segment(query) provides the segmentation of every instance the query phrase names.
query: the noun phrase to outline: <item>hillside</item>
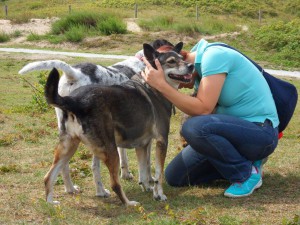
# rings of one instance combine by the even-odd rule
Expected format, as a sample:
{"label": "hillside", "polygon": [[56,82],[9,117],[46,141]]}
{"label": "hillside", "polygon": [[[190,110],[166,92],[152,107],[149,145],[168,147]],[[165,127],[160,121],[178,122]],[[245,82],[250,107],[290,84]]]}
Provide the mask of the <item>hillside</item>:
{"label": "hillside", "polygon": [[[212,41],[222,41],[234,46],[262,64],[275,69],[285,69],[300,70],[300,0],[246,1],[239,0],[227,1],[164,0],[160,1],[150,0],[144,1],[126,0],[98,1],[90,0],[86,1],[72,0],[55,0],[51,1],[41,0],[20,1],[16,0],[1,0],[0,5],[2,9],[7,8],[7,14],[4,10],[0,11],[0,18],[10,20],[13,27],[14,23],[20,27],[12,33],[0,23],[0,41],[2,46],[19,47],[29,46],[33,47],[68,50],[75,49],[82,51],[123,54],[132,54],[141,48],[142,42],[149,42],[157,38],[168,38],[171,42],[183,41],[186,49],[190,49],[199,39],[204,37]],[[53,33],[49,27],[45,35],[44,27],[37,24],[32,29],[22,30],[33,20],[41,19],[53,21],[57,18],[65,18],[73,14],[86,12],[102,15],[108,13],[123,21],[127,26],[127,33],[118,34],[114,31],[108,34],[102,34],[98,32],[88,32],[84,29],[73,29],[71,36],[72,41],[65,37],[65,33]],[[139,31],[130,29],[129,23]],[[135,11],[135,1],[137,5],[137,11]],[[1,41],[3,39],[10,39],[10,41]]]}

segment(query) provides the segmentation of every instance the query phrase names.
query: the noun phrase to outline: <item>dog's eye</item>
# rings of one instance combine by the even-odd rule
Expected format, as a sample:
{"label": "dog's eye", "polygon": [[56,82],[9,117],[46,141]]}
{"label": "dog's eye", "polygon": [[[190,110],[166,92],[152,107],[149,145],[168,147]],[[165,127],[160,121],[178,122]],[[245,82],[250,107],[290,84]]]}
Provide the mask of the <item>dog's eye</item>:
{"label": "dog's eye", "polygon": [[167,60],[167,63],[171,64],[175,64],[176,62],[176,60],[174,59],[171,59]]}

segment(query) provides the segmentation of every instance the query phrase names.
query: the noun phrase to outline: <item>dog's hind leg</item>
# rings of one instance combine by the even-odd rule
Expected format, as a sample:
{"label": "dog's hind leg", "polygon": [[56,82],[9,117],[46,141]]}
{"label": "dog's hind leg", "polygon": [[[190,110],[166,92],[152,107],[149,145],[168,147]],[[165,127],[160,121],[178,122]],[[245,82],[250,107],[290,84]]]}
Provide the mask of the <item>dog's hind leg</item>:
{"label": "dog's hind leg", "polygon": [[165,160],[166,156],[167,148],[167,143],[163,141],[157,140],[156,146],[155,167],[155,178],[153,192],[153,196],[155,200],[167,201],[167,197],[164,195],[162,186],[163,178],[163,173]]}
{"label": "dog's hind leg", "polygon": [[69,163],[68,161],[62,169],[62,175],[65,187],[65,192],[72,194],[74,193],[78,193],[80,192],[80,188],[78,186],[74,185],[73,184],[71,180],[70,173]]}
{"label": "dog's hind leg", "polygon": [[108,168],[110,175],[110,179],[111,187],[113,190],[118,196],[122,202],[124,204],[130,206],[135,206],[139,204],[138,202],[134,201],[129,201],[124,192],[120,184],[119,173],[119,157],[116,145],[115,148],[113,147],[105,150],[105,153],[100,153],[99,158],[101,158],[104,162]]}
{"label": "dog's hind leg", "polygon": [[93,174],[96,190],[96,196],[101,197],[109,197],[110,195],[110,194],[109,190],[105,189],[101,181],[100,166],[100,161],[98,157],[94,155],[93,154],[92,168]]}
{"label": "dog's hind leg", "polygon": [[122,148],[118,148],[118,151],[120,159],[121,174],[121,178],[126,180],[130,180],[133,179],[133,175],[132,174],[129,170],[128,160],[127,153],[126,149]]}
{"label": "dog's hind leg", "polygon": [[50,169],[44,178],[46,197],[46,201],[50,203],[56,204],[60,204],[59,203],[58,201],[53,201],[53,187],[57,177],[61,169],[64,168],[74,154],[78,146],[80,141],[77,139],[73,139],[66,135],[61,137],[60,136],[60,141],[57,146],[55,150],[54,160],[52,165]]}
{"label": "dog's hind leg", "polygon": [[142,188],[143,191],[149,191],[153,189],[150,185],[151,180],[152,182],[151,171],[150,159],[151,147],[151,140],[146,146],[142,147],[136,148],[137,162],[138,160],[139,170],[139,184]]}

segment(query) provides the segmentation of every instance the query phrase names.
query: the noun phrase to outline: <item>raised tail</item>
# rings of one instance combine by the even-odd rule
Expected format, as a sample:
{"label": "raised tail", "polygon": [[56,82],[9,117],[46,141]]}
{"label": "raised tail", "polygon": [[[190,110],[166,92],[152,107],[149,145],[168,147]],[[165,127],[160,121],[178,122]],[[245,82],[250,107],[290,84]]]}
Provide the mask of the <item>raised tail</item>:
{"label": "raised tail", "polygon": [[39,70],[49,70],[55,68],[59,70],[62,70],[69,79],[77,79],[78,73],[78,71],[76,74],[76,69],[73,68],[73,67],[66,63],[62,61],[58,60],[49,60],[45,61],[38,61],[30,63],[23,67],[19,72],[19,74],[24,74],[32,71]]}
{"label": "raised tail", "polygon": [[58,90],[59,81],[60,77],[58,70],[55,68],[53,68],[48,77],[46,82],[44,94],[47,102],[48,104],[56,107],[59,108],[64,111],[69,111],[74,113],[75,114],[80,111],[81,108],[77,106],[77,103],[72,97],[68,96],[63,97],[59,95]]}
{"label": "raised tail", "polygon": [[58,88],[59,78],[60,78],[58,70],[55,68],[53,68],[48,77],[45,87],[45,96],[47,103],[56,107],[63,109],[62,107],[64,102],[62,97],[58,94]]}

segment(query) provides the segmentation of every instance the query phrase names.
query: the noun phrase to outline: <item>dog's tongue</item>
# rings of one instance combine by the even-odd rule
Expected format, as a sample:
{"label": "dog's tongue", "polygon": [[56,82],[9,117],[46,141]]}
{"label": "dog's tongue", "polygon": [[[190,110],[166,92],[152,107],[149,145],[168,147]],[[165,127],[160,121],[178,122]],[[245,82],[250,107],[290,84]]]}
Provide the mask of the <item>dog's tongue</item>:
{"label": "dog's tongue", "polygon": [[188,74],[183,76],[185,77],[183,78],[188,79],[192,79],[192,74]]}

